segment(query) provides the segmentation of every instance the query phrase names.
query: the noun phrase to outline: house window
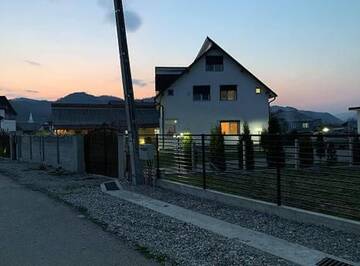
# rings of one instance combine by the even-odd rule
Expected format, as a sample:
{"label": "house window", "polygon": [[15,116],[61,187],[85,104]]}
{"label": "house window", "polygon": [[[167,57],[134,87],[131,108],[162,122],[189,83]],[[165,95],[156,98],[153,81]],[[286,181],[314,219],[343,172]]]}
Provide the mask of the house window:
{"label": "house window", "polygon": [[210,86],[194,86],[193,89],[193,100],[196,101],[210,101]]}
{"label": "house window", "polygon": [[261,88],[256,88],[256,94],[261,94],[262,91]]}
{"label": "house window", "polygon": [[236,135],[240,133],[240,122],[238,121],[221,121],[220,123],[221,131],[223,134],[228,135]]}
{"label": "house window", "polygon": [[174,94],[174,90],[173,89],[169,89],[168,92],[168,96],[173,96]]}
{"label": "house window", "polygon": [[305,122],[306,123],[302,123],[302,128],[304,129],[308,129],[309,127],[309,123]]}
{"label": "house window", "polygon": [[224,68],[223,56],[207,56],[206,59],[206,71],[211,72],[221,72],[225,69]]}
{"label": "house window", "polygon": [[223,101],[236,101],[237,99],[237,86],[235,85],[222,85],[224,86],[220,86],[220,100]]}

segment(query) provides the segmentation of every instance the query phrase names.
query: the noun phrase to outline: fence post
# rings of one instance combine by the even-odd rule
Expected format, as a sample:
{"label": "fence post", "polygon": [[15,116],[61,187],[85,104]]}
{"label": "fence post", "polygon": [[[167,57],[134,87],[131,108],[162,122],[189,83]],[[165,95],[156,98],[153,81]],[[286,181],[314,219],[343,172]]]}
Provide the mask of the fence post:
{"label": "fence post", "polygon": [[156,178],[159,179],[160,179],[160,160],[159,143],[159,134],[156,134]]}
{"label": "fence post", "polygon": [[294,142],[294,157],[295,165],[295,169],[299,169],[299,143],[298,139],[295,139]]}
{"label": "fence post", "polygon": [[350,162],[349,163],[351,167],[354,163],[354,159],[353,154],[354,156],[353,149],[353,142],[354,140],[350,135],[349,140],[349,158]]}
{"label": "fence post", "polygon": [[30,146],[29,144],[30,152],[30,161],[34,160],[33,159],[33,151],[32,142],[32,138],[33,138],[31,134],[29,137]]}
{"label": "fence post", "polygon": [[191,143],[191,158],[192,170],[195,171],[196,171],[196,166],[197,168],[196,161],[196,144],[193,140]]}
{"label": "fence post", "polygon": [[203,186],[204,191],[207,187],[206,180],[206,168],[205,151],[205,135],[203,134],[201,135],[202,151],[202,170]]}
{"label": "fence post", "polygon": [[282,200],[281,183],[281,169],[279,163],[276,168],[278,169],[276,169],[277,181],[277,205],[280,206],[282,205]]}
{"label": "fence post", "polygon": [[243,154],[242,153],[243,159],[243,170],[246,170],[247,168],[246,153],[247,152],[246,149],[246,142],[243,137],[242,141],[242,145],[243,149],[242,148]]}

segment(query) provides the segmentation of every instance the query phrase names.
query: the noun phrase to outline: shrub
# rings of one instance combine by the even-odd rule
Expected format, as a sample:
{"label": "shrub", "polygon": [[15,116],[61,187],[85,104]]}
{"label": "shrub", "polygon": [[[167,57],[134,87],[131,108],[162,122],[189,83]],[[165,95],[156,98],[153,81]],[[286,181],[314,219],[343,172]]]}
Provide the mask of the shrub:
{"label": "shrub", "polygon": [[335,165],[337,161],[337,154],[336,150],[335,145],[333,142],[329,142],[331,143],[328,143],[327,148],[327,164],[330,166]]}
{"label": "shrub", "polygon": [[224,141],[224,137],[221,131],[220,125],[211,130],[210,149],[210,158],[209,158],[212,165],[216,167],[218,170],[225,171],[226,169],[225,148]]}
{"label": "shrub", "polygon": [[355,137],[353,140],[352,152],[353,162],[355,165],[359,165],[360,163],[360,142],[358,137]]}
{"label": "shrub", "polygon": [[313,166],[314,160],[314,155],[313,144],[311,139],[309,136],[305,136],[300,138],[299,139],[299,155],[300,167],[309,167]]}
{"label": "shrub", "polygon": [[269,129],[267,132],[265,129],[261,135],[260,144],[265,151],[266,152],[266,156],[268,167],[272,168],[277,167],[285,167],[285,154],[283,146],[283,142],[281,134],[281,129],[280,125],[278,121],[275,117],[271,117],[269,123]]}
{"label": "shrub", "polygon": [[253,170],[255,162],[254,161],[254,147],[253,142],[250,135],[250,130],[247,122],[245,122],[243,126],[243,140],[245,143],[245,164],[246,170]]}
{"label": "shrub", "polygon": [[184,168],[187,170],[192,170],[192,141],[193,143],[192,135],[187,133],[182,137],[182,154],[183,158],[182,159],[184,163]]}
{"label": "shrub", "polygon": [[322,158],[326,157],[325,156],[326,150],[326,146],[323,135],[321,134],[320,133],[317,137],[315,144],[316,155],[317,155],[320,160],[320,164],[321,164]]}

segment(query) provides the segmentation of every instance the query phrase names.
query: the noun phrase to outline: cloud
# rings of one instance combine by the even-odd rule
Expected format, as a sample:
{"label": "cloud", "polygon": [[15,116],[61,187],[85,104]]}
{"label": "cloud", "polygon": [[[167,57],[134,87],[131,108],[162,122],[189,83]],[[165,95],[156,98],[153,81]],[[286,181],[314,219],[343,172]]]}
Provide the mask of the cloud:
{"label": "cloud", "polygon": [[133,79],[133,84],[139,87],[145,87],[147,84],[147,82],[143,80],[139,79]]}
{"label": "cloud", "polygon": [[[140,28],[142,24],[142,20],[140,16],[136,11],[132,10],[129,10],[125,5],[125,18],[127,30],[131,32],[135,32],[136,31]],[[98,5],[105,10],[105,21],[112,24],[115,24],[115,19],[113,1],[111,0],[98,0]]]}
{"label": "cloud", "polygon": [[27,90],[24,91],[26,92],[35,94],[39,93],[39,91],[27,89]]}
{"label": "cloud", "polygon": [[30,60],[24,60],[24,62],[32,66],[38,67],[43,65],[42,64],[38,62]]}

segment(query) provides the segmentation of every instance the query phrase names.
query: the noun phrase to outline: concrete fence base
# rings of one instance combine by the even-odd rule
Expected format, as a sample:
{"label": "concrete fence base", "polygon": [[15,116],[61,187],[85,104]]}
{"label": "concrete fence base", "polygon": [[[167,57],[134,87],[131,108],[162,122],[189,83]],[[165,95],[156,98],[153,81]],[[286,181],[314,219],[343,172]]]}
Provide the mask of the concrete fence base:
{"label": "concrete fence base", "polygon": [[320,226],[325,226],[332,229],[360,235],[360,222],[328,215],[285,206],[278,206],[275,204],[229,194],[211,190],[206,190],[196,187],[176,182],[160,179],[157,182],[157,186],[177,192],[209,200],[214,200],[229,205],[258,211],[297,222],[312,224]]}
{"label": "concrete fence base", "polygon": [[17,160],[25,162],[29,162],[49,165],[55,167],[61,167],[66,170],[80,173],[85,171],[84,150],[84,140],[82,136],[68,136],[64,137],[50,136],[36,136],[22,135],[20,136],[16,136],[16,150]]}

